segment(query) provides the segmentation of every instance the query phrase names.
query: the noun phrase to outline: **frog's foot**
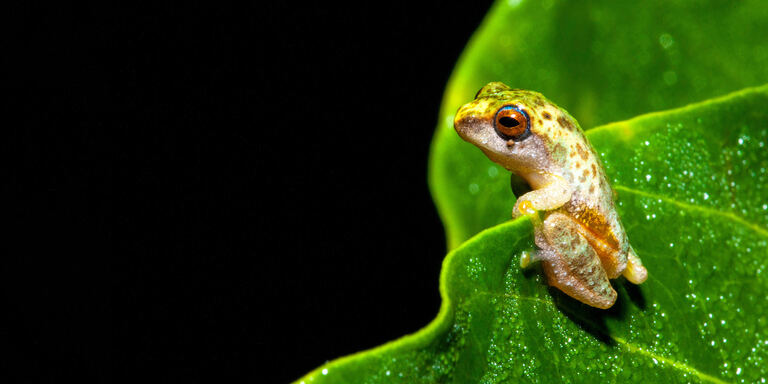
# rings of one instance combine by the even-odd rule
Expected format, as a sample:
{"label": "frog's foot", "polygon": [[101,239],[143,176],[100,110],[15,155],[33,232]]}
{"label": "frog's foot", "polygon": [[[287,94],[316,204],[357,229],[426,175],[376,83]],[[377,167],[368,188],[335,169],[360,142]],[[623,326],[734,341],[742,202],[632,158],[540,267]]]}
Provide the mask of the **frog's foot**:
{"label": "frog's foot", "polygon": [[647,279],[648,273],[642,264],[641,260],[636,254],[631,245],[628,250],[627,260],[627,264],[626,268],[623,273],[623,276],[628,280],[634,284],[641,284]]}
{"label": "frog's foot", "polygon": [[519,199],[514,206],[512,214],[513,218],[517,218],[524,215],[524,216],[533,217],[537,215],[537,211],[530,200]]}
{"label": "frog's foot", "polygon": [[528,268],[531,264],[541,259],[537,252],[532,250],[522,251],[520,258],[520,267],[524,269]]}
{"label": "frog's foot", "polygon": [[617,297],[617,293],[612,287],[599,257],[587,240],[579,233],[578,224],[564,214],[558,213],[551,213],[544,222],[543,233],[546,239],[546,247],[541,254],[543,270],[547,276],[549,284],[559,289],[568,295],[584,303],[594,307],[605,309],[613,305]]}

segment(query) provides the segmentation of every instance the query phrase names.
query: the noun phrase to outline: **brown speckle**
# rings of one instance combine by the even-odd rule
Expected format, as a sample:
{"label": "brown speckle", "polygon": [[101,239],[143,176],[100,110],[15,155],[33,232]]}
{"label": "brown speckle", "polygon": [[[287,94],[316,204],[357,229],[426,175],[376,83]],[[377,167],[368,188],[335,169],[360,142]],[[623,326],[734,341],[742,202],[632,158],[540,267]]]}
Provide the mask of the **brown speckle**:
{"label": "brown speckle", "polygon": [[582,174],[582,177],[589,177],[590,173],[589,169],[587,168],[586,167]]}
{"label": "brown speckle", "polygon": [[575,165],[575,166],[577,169],[580,168],[581,164],[580,162],[576,162]]}
{"label": "brown speckle", "polygon": [[594,193],[595,187],[595,186],[593,183],[591,186],[590,184],[589,192],[590,194]]}
{"label": "brown speckle", "polygon": [[563,144],[559,143],[555,145],[554,149],[554,153],[555,157],[560,158],[564,156],[566,152],[566,149]]}
{"label": "brown speckle", "polygon": [[547,120],[550,120],[551,119],[551,115],[547,112],[545,110],[542,114],[542,117]]}
{"label": "brown speckle", "polygon": [[582,159],[586,161],[588,158],[588,153],[586,149],[581,144],[577,144],[577,146],[576,147],[578,152]]}
{"label": "brown speckle", "polygon": [[597,169],[596,168],[596,164],[594,163],[593,162],[591,166],[593,174],[596,176],[598,175]]}
{"label": "brown speckle", "polygon": [[571,123],[565,116],[566,115],[560,115],[557,121],[560,126],[570,131],[574,131],[574,127]]}
{"label": "brown speckle", "polygon": [[583,175],[579,178],[579,182],[581,183],[585,183],[586,181],[586,177],[582,174]]}

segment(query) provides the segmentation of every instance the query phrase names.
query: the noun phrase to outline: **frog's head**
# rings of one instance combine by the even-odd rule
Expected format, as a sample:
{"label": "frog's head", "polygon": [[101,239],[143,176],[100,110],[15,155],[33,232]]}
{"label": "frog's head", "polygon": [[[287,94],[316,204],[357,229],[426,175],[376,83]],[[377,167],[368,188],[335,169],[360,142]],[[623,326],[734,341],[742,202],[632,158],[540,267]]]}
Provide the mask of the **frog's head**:
{"label": "frog's head", "polygon": [[453,125],[461,138],[477,146],[492,160],[513,171],[525,171],[543,170],[548,168],[554,134],[560,109],[538,93],[519,89],[513,89],[500,82],[492,82],[481,88],[474,100],[462,106],[456,114]]}

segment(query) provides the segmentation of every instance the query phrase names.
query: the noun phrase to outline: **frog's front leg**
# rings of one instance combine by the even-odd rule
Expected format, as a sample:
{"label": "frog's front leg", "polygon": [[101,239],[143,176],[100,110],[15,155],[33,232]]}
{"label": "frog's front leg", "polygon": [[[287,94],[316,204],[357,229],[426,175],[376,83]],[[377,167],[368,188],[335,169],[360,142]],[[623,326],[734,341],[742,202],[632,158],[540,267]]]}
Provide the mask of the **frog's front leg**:
{"label": "frog's front leg", "polygon": [[552,210],[560,207],[569,201],[573,192],[573,188],[562,177],[551,174],[539,174],[532,176],[525,177],[531,183],[534,190],[524,194],[518,198],[513,208],[512,217],[516,218],[522,215],[533,216],[537,211],[546,210]]}
{"label": "frog's front leg", "polygon": [[581,235],[579,229],[580,224],[561,212],[553,212],[547,216],[542,225],[537,230],[537,244],[542,250],[538,256],[542,261],[542,267],[548,279],[548,283],[574,298],[591,306],[604,309],[611,307],[614,303],[617,296],[616,292],[612,287],[599,257],[586,238]]}

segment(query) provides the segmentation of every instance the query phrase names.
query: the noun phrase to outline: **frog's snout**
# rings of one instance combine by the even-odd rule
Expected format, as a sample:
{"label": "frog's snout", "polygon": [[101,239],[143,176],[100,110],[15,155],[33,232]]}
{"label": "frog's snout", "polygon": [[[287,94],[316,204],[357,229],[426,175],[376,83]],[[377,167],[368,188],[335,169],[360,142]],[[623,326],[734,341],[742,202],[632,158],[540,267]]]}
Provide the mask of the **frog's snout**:
{"label": "frog's snout", "polygon": [[463,140],[473,143],[477,142],[482,135],[483,137],[483,129],[485,121],[482,115],[478,115],[475,109],[470,105],[465,105],[458,111],[454,119],[454,128]]}
{"label": "frog's snout", "polygon": [[468,105],[463,105],[457,112],[454,118],[454,128],[462,139],[467,140],[470,134],[473,129],[473,127],[477,125],[478,118],[468,111]]}

